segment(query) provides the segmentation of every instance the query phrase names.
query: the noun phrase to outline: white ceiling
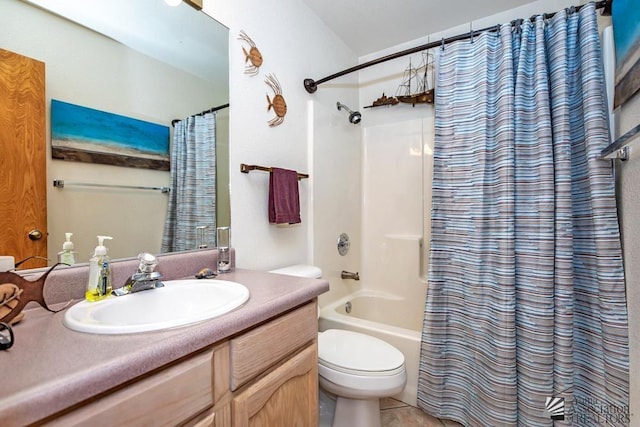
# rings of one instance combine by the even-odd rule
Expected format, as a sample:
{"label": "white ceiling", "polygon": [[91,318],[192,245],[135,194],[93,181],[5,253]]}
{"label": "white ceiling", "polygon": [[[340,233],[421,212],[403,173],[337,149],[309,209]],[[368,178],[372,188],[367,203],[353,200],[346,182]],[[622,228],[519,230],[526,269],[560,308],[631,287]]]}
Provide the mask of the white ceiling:
{"label": "white ceiling", "polygon": [[481,18],[485,17],[529,3],[536,2],[534,0],[363,0],[301,0],[306,4],[360,57],[395,45],[413,40]]}

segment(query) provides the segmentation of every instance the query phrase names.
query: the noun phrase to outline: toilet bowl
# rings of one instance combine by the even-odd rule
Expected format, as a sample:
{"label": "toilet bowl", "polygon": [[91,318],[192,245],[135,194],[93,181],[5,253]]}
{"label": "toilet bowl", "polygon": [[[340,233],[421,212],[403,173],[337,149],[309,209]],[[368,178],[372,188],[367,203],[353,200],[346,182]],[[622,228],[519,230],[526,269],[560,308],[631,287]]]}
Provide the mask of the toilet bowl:
{"label": "toilet bowl", "polygon": [[[397,349],[383,340],[360,333],[344,330],[331,329],[318,333],[318,362],[319,384],[322,389],[336,396],[336,407],[332,427],[348,426],[353,427],[380,427],[379,399],[401,392],[406,382],[406,374],[404,355]],[[322,273],[317,266],[295,265],[270,271],[274,273],[311,278],[320,278]]]}

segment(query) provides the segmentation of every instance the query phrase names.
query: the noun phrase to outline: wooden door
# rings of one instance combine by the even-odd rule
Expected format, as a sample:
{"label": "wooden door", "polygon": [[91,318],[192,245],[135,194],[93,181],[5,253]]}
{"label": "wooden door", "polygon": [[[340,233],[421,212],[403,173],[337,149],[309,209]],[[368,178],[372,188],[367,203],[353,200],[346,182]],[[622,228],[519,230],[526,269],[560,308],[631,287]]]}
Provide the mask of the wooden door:
{"label": "wooden door", "polygon": [[317,346],[315,342],[291,358],[235,396],[232,402],[233,422],[233,427],[269,427],[273,426],[292,427],[318,426],[318,378]]}
{"label": "wooden door", "polygon": [[[31,256],[47,257],[46,175],[45,96],[45,63],[5,50],[0,48],[0,255],[13,255],[17,262]],[[30,268],[48,265],[45,260],[33,259],[22,264],[20,268]]]}

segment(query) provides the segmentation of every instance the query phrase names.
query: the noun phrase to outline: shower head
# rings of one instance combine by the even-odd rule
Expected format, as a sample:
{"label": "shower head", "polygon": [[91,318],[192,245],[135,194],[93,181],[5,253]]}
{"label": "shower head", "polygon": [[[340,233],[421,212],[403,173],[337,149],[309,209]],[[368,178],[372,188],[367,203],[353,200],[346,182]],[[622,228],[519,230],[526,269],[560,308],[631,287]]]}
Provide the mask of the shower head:
{"label": "shower head", "polygon": [[352,111],[350,108],[343,104],[339,102],[337,102],[337,108],[340,112],[341,109],[345,109],[349,114],[349,119],[350,123],[354,124],[358,124],[361,120],[361,113],[357,111]]}

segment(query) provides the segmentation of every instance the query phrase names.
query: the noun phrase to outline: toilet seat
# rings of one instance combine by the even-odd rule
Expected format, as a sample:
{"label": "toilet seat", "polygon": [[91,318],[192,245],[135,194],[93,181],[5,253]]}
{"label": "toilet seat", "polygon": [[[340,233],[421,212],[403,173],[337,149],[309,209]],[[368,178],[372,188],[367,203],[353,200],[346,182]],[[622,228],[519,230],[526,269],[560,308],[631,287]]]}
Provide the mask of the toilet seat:
{"label": "toilet seat", "polygon": [[319,351],[318,358],[320,365],[335,371],[356,376],[378,377],[383,376],[393,376],[404,371],[404,355],[397,349],[386,342],[377,338],[352,331],[330,329],[318,334],[318,347]]}
{"label": "toilet seat", "polygon": [[330,392],[340,396],[352,399],[362,399],[377,398],[397,394],[403,389],[406,382],[406,371],[403,354],[394,347],[384,341],[374,337],[350,331],[330,329],[318,334],[318,367],[319,379],[321,387]]}

